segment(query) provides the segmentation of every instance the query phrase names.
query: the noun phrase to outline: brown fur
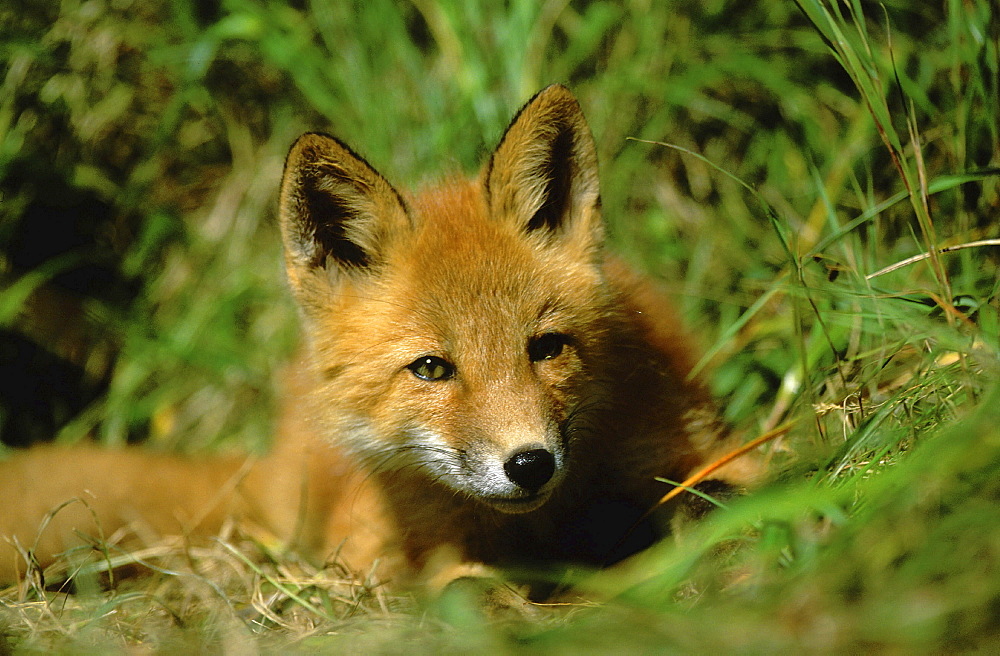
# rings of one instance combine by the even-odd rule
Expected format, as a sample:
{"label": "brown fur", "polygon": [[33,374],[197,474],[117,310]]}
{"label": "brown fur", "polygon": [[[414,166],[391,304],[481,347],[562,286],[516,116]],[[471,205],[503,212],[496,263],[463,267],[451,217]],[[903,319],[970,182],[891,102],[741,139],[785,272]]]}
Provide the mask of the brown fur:
{"label": "brown fur", "polygon": [[[293,146],[287,161],[280,202],[288,276],[305,325],[305,356],[287,375],[286,406],[274,453],[255,463],[236,458],[197,462],[133,451],[35,449],[0,464],[0,534],[32,545],[42,513],[86,488],[106,534],[123,523],[137,521],[154,533],[212,534],[226,517],[256,523],[320,557],[337,549],[348,566],[364,572],[378,559],[386,575],[440,582],[486,567],[577,562],[599,567],[644,546],[663,531],[662,516],[634,531],[633,523],[669,489],[655,477],[680,480],[724,447],[721,430],[705,392],[688,378],[692,355],[670,307],[645,283],[604,253],[595,146],[576,101],[564,87],[550,86],[517,115],[478,179],[455,181],[406,198],[340,142],[322,135],[306,134]],[[65,545],[73,527],[92,525],[82,506],[48,526],[35,556],[44,564]],[[547,453],[554,471],[539,485],[525,485],[506,473],[517,453]],[[0,559],[0,579],[24,568],[11,552]],[[433,367],[416,371],[448,374],[431,381],[415,374],[414,365],[430,356]],[[751,465],[727,471],[727,479],[741,483],[753,473]]]}

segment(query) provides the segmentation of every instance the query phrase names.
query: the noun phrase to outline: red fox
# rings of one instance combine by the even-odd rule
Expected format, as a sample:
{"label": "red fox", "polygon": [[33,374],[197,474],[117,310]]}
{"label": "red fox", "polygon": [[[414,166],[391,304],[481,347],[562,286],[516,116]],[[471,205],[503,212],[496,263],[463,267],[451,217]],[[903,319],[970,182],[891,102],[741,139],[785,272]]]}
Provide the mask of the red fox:
{"label": "red fox", "polygon": [[[280,218],[288,277],[304,326],[303,356],[287,377],[284,410],[273,453],[260,459],[212,458],[194,461],[133,450],[46,447],[29,450],[0,463],[0,578],[10,579],[26,569],[18,542],[42,565],[98,527],[106,535],[126,524],[153,534],[213,535],[227,518],[256,523],[318,558],[334,553],[356,572],[377,565],[392,580],[443,582],[468,573],[571,563],[602,567],[646,546],[665,532],[661,512],[639,523],[670,488],[656,478],[681,479],[729,446],[704,388],[689,379],[693,354],[671,307],[620,262],[605,254],[595,144],[577,101],[565,86],[544,88],[518,112],[477,178],[453,180],[415,195],[401,193],[342,142],[318,133],[298,138],[287,158],[280,194]],[[755,473],[752,464],[732,466],[722,479],[741,486]],[[75,496],[87,501],[62,508],[39,534],[44,513]]]}

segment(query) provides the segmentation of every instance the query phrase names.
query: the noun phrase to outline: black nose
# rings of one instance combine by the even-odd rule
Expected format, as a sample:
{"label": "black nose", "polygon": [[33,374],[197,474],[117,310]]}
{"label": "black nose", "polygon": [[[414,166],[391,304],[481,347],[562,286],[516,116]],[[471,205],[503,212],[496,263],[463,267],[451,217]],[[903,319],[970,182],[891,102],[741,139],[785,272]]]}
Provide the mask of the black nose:
{"label": "black nose", "polygon": [[544,449],[534,449],[516,453],[504,463],[504,471],[510,480],[521,487],[531,491],[536,491],[552,478],[555,471],[555,458],[550,452]]}

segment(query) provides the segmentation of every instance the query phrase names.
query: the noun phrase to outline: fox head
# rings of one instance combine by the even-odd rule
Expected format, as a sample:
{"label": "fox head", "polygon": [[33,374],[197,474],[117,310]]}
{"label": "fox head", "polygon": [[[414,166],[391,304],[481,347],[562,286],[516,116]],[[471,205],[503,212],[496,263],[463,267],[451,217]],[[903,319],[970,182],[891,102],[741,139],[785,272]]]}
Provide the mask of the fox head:
{"label": "fox head", "polygon": [[281,191],[280,212],[288,277],[301,311],[318,378],[318,419],[327,434],[379,471],[419,471],[430,480],[506,513],[528,512],[542,505],[572,472],[574,443],[591,433],[588,416],[601,405],[602,367],[613,304],[602,270],[602,226],[595,144],[576,100],[566,88],[556,85],[544,89],[520,109],[477,179],[455,181],[413,196],[399,193],[365,161],[337,139],[318,134],[300,136],[288,155]]}

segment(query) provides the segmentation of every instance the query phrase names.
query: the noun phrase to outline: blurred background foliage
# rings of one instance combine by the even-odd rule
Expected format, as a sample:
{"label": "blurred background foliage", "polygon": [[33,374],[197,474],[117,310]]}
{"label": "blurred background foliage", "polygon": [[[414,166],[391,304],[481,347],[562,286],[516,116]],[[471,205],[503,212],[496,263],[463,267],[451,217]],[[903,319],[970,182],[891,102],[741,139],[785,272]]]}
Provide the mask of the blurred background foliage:
{"label": "blurred background foliage", "polygon": [[[295,312],[284,291],[274,201],[285,150],[301,131],[323,130],[345,139],[401,189],[428,184],[451,172],[474,172],[519,106],[546,83],[564,82],[576,92],[597,138],[612,248],[671,292],[706,353],[702,365],[730,423],[752,435],[797,420],[791,435],[773,449],[777,461],[799,455],[788,479],[831,488],[857,483],[977,406],[997,379],[1000,210],[1000,12],[991,0],[780,1],[510,0],[504,2],[261,0],[174,1],[88,0],[15,0],[0,7],[0,431],[7,445],[89,436],[110,443],[145,441],[164,449],[194,450],[235,443],[254,449],[266,446],[273,417],[274,377],[296,348]],[[998,450],[987,425],[981,443],[993,448],[974,467],[987,466]],[[882,269],[929,251],[932,256],[884,273]],[[786,520],[816,511],[805,501]],[[901,466],[898,485],[918,484]]]}
{"label": "blurred background foliage", "polygon": [[[270,374],[294,344],[294,319],[282,292],[274,217],[274,196],[283,151],[299,131],[330,130],[353,145],[400,187],[427,184],[443,173],[474,170],[519,105],[544,85],[558,80],[575,88],[598,139],[603,166],[604,199],[617,251],[673,286],[687,318],[713,349],[717,391],[737,423],[772,405],[781,382],[805,361],[814,375],[835,361],[861,367],[850,347],[852,315],[865,315],[861,278],[878,267],[926,250],[907,202],[885,203],[904,188],[855,84],[802,11],[790,2],[536,2],[482,3],[386,2],[94,2],[17,2],[2,10],[4,75],[0,138],[0,268],[8,290],[3,295],[4,441],[21,444],[61,432],[70,440],[88,433],[113,442],[151,437],[185,449],[238,435],[254,444],[266,433]],[[869,59],[898,131],[911,115],[920,133],[922,165],[931,183],[997,165],[996,26],[987,2],[889,3],[865,23],[877,47]],[[987,177],[930,196],[941,246],[996,235],[997,180]],[[800,280],[839,271],[834,319],[823,344],[815,344],[814,321],[775,280],[788,272]],[[981,268],[983,251],[948,257],[952,294],[988,306],[995,268]],[[771,307],[748,318],[747,309],[769,291]],[[629,139],[668,142],[698,155]],[[888,294],[921,275],[917,265]],[[840,226],[872,213],[849,233]],[[889,314],[913,312],[898,302]],[[770,224],[764,202],[785,235]],[[782,309],[798,307],[794,322]]]}

